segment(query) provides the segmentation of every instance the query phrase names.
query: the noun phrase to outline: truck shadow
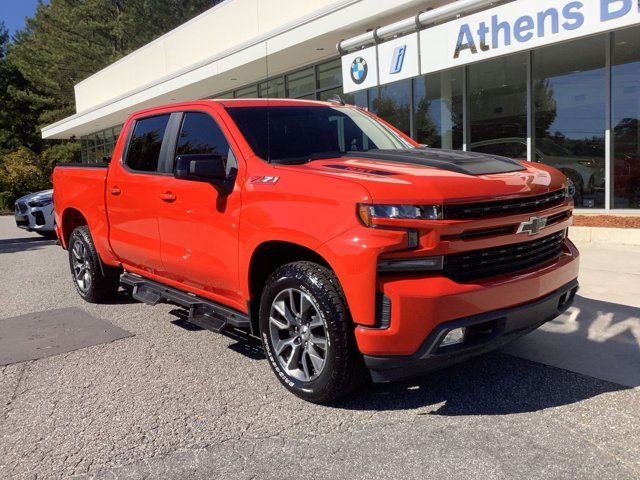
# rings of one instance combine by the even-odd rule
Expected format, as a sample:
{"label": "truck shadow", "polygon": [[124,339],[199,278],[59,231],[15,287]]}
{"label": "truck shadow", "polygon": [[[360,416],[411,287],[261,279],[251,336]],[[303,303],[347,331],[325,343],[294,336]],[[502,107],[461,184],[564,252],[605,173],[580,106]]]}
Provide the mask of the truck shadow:
{"label": "truck shadow", "polygon": [[332,405],[336,409],[387,411],[413,409],[430,409],[418,415],[438,415],[449,416],[472,415],[503,415],[537,411],[558,406],[571,404],[606,393],[628,389],[623,386],[500,353],[489,353],[456,366],[424,376],[415,380],[392,384],[372,385]]}
{"label": "truck shadow", "polygon": [[[262,360],[266,359],[265,353],[260,340],[250,335],[246,332],[242,330],[234,328],[229,328],[224,331],[221,334],[229,338],[235,342],[227,347],[230,349],[253,360]],[[204,329],[188,322],[188,311],[182,308],[178,308],[168,312],[177,318],[171,321],[172,324],[189,331],[200,331]]]}
{"label": "truck shadow", "polygon": [[[449,416],[472,415],[503,415],[530,412],[576,403],[605,393],[631,389],[621,385],[571,371],[539,363],[551,358],[551,352],[546,346],[537,362],[500,352],[489,353],[443,370],[437,371],[416,379],[389,384],[368,384],[351,395],[332,404],[332,408],[366,411],[420,410],[419,415],[438,415]],[[564,338],[560,340],[565,348],[572,343],[565,330],[569,329],[575,335],[584,335],[584,329],[589,328],[587,320],[603,311],[620,313],[620,306],[579,298],[576,303],[583,313],[583,317],[578,317],[578,324],[586,323],[577,329],[573,324],[575,315],[570,318],[559,317],[549,328],[554,329],[555,333],[541,332],[547,335],[556,335],[561,333]],[[235,341],[229,348],[253,360],[262,360],[266,358],[260,341],[239,330],[229,329],[222,334]],[[187,321],[188,315],[185,309],[176,309],[169,312],[176,317],[172,324],[191,331],[202,330]],[[599,358],[598,349],[605,348],[602,344],[590,342],[583,350],[584,355]],[[575,356],[576,351],[569,351],[564,355]],[[619,352],[619,346],[606,346]],[[532,334],[524,338],[535,339]],[[623,313],[632,313],[625,309]]]}
{"label": "truck shadow", "polygon": [[56,244],[56,240],[38,236],[36,237],[29,237],[5,239],[0,239],[0,254],[4,254],[21,252],[41,249],[48,246]]}

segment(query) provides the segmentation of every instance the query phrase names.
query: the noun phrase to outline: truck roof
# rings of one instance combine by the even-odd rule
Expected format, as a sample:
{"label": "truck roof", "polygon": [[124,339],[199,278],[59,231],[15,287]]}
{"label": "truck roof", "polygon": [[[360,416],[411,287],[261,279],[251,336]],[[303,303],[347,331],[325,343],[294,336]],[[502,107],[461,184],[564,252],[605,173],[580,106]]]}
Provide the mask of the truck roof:
{"label": "truck roof", "polygon": [[336,106],[336,102],[331,102],[311,100],[287,99],[277,98],[273,99],[261,98],[256,99],[250,98],[245,99],[217,99],[212,101],[217,102],[226,107],[253,107],[276,106]]}
{"label": "truck roof", "polygon": [[204,99],[169,103],[146,108],[132,112],[129,116],[137,116],[151,114],[169,108],[184,109],[198,105],[209,103],[215,103],[221,105],[226,108],[237,107],[253,107],[276,106],[287,106],[291,107],[300,106],[315,106],[332,107],[341,106],[335,102],[308,100],[292,99],[274,98],[270,99],[264,98],[247,98],[245,99]]}

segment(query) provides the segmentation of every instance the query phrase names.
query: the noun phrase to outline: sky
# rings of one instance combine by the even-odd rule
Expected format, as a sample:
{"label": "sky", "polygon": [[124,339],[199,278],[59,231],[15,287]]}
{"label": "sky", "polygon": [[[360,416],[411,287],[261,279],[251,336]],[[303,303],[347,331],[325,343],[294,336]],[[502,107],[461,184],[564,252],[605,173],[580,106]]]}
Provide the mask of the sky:
{"label": "sky", "polygon": [[[25,17],[33,16],[39,0],[0,0],[0,21],[3,21],[11,34],[13,34],[24,26],[25,22]],[[48,4],[48,0],[43,2]]]}

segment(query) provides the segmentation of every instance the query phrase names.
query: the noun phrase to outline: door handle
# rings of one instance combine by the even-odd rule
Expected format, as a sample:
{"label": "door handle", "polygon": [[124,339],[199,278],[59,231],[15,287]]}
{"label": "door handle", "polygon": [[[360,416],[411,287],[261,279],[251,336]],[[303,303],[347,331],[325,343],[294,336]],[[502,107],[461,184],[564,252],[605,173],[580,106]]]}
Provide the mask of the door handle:
{"label": "door handle", "polygon": [[177,197],[176,196],[176,195],[170,192],[167,192],[160,194],[160,198],[162,201],[170,203],[175,201]]}
{"label": "door handle", "polygon": [[116,196],[121,194],[121,189],[119,187],[115,186],[113,187],[112,187],[110,191],[112,195]]}

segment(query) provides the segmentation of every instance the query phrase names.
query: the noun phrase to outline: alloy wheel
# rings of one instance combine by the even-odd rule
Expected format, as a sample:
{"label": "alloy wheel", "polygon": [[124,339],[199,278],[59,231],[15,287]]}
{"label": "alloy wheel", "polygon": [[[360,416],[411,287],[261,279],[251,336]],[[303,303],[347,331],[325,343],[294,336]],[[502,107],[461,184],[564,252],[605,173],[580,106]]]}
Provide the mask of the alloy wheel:
{"label": "alloy wheel", "polygon": [[72,267],[75,281],[78,287],[83,293],[87,293],[91,289],[92,278],[88,260],[88,255],[86,247],[82,241],[77,241],[73,244],[72,251]]}
{"label": "alloy wheel", "polygon": [[276,359],[281,368],[291,377],[303,382],[310,382],[319,376],[325,366],[329,345],[326,327],[319,309],[313,299],[303,291],[293,288],[282,290],[273,300],[270,311],[269,326],[270,335]]}

